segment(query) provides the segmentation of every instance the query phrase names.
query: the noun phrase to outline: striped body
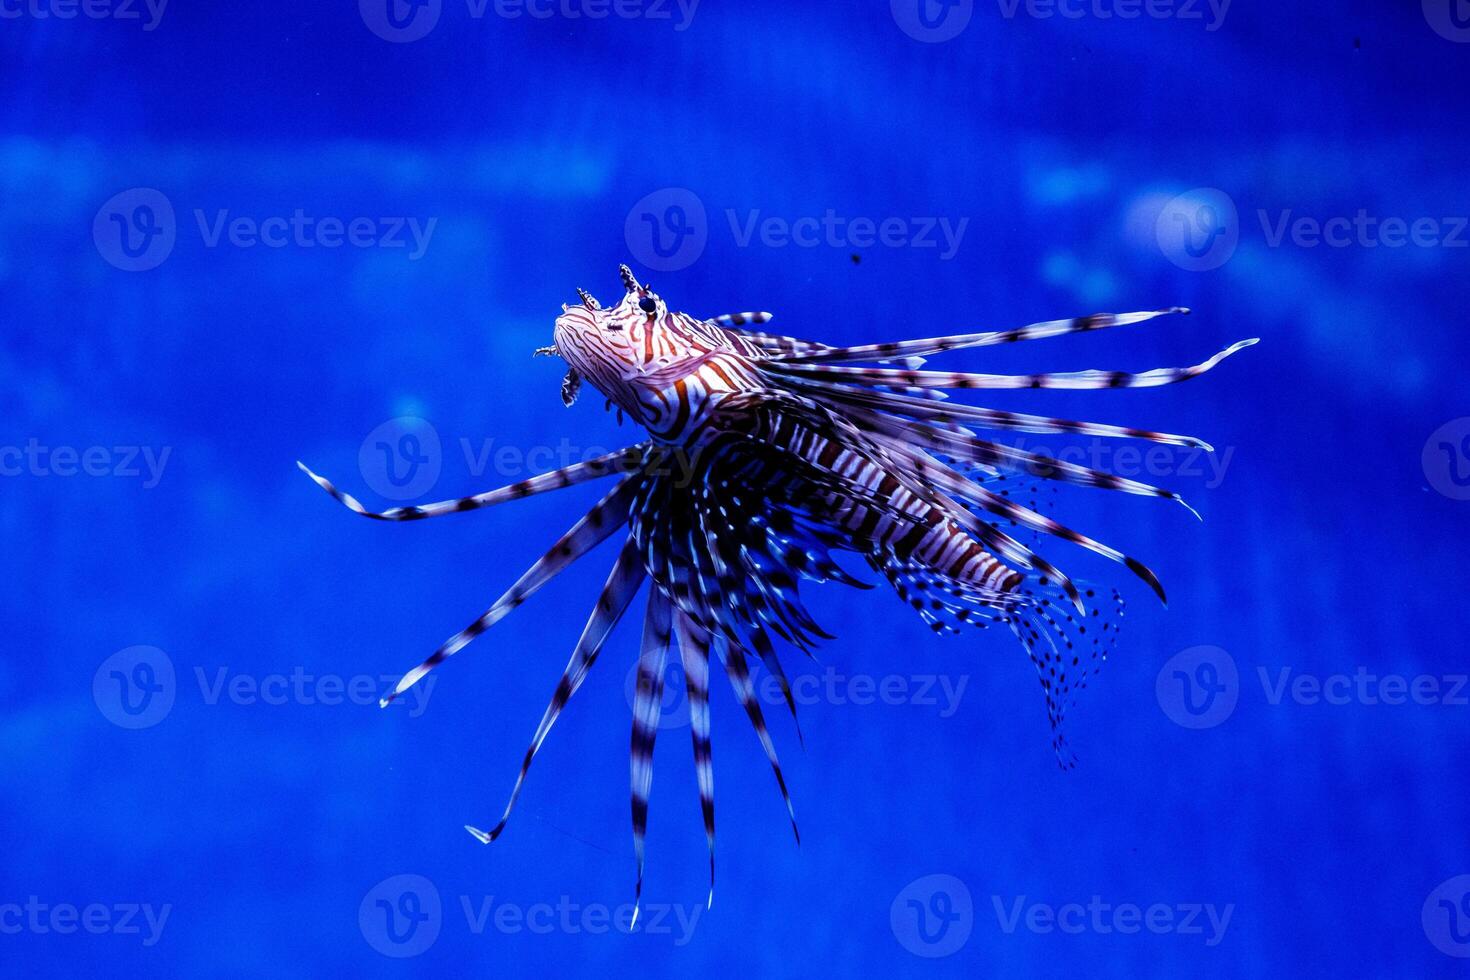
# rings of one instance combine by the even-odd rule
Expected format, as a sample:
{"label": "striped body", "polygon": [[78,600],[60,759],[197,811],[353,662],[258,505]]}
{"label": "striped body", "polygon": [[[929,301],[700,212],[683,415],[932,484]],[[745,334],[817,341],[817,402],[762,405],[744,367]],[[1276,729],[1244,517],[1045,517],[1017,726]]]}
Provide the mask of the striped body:
{"label": "striped body", "polygon": [[[774,386],[761,367],[772,356],[760,344],[714,322],[670,311],[646,290],[630,290],[621,305],[609,310],[579,305],[566,308],[555,327],[556,349],[580,375],[647,429],[655,441],[692,455],[701,452],[711,420],[729,393],[756,393]],[[859,499],[832,499],[833,519],[843,527],[876,537],[900,556],[949,578],[990,591],[1010,591],[1023,577],[986,551],[959,525],[905,487],[877,463],[816,432],[779,431],[771,435],[775,444],[823,469],[832,471],[887,500],[908,519],[899,520]],[[739,314],[739,323],[760,322],[762,314]]]}

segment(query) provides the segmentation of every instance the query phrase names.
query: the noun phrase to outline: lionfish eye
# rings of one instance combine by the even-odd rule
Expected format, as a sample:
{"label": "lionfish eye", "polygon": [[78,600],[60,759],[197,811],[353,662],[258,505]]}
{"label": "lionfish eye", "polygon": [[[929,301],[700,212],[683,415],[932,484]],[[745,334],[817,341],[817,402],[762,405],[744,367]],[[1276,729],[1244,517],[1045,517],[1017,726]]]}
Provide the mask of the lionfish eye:
{"label": "lionfish eye", "polygon": [[646,313],[651,315],[655,313],[657,309],[657,303],[650,297],[646,296],[639,300],[639,307]]}

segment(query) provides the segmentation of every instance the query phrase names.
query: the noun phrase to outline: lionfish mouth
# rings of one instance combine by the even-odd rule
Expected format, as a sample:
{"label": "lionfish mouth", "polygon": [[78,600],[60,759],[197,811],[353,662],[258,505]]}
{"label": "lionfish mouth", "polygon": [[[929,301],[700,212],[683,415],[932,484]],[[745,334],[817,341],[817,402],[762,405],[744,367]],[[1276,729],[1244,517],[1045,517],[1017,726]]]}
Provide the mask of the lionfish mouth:
{"label": "lionfish mouth", "polygon": [[[1188,309],[1170,309],[1042,322],[1015,329],[843,347],[763,332],[769,314],[740,312],[705,320],[670,314],[704,349],[665,371],[683,383],[654,439],[472,497],[374,512],[302,466],[315,482],[350,510],[378,521],[410,521],[473,510],[600,478],[617,477],[616,484],[483,614],[407,674],[381,701],[386,705],[499,621],[595,546],[621,532],[623,547],[534,735],[501,819],[489,832],[466,828],[487,843],[503,832],[537,751],[646,581],[650,586],[637,669],[632,739],[632,815],[640,897],[653,744],[659,725],[665,669],[676,652],[685,674],[701,806],[713,869],[713,798],[708,697],[711,652],[726,673],[762,744],[796,833],[794,810],[754,686],[748,655],[753,654],[781,687],[794,720],[796,704],[776,649],[777,639],[806,652],[827,635],[799,599],[802,582],[834,582],[869,589],[837,563],[837,553],[857,555],[939,634],[999,625],[1017,637],[1039,673],[1057,759],[1064,768],[1076,764],[1062,730],[1066,713],[1115,643],[1123,603],[1116,590],[1080,587],[1013,532],[1056,538],[1120,562],[1164,600],[1158,577],[1140,561],[1041,514],[1035,486],[1072,484],[1187,503],[1171,491],[981,437],[977,430],[1131,439],[1210,450],[1202,439],[1135,428],[1022,414],[941,401],[943,390],[1142,388],[1178,383],[1200,376],[1256,340],[1241,341],[1193,367],[1135,372],[1097,371],[1020,375],[920,371],[926,356],[1126,326]],[[562,400],[571,405],[582,382],[574,367],[562,383]],[[624,289],[646,291],[623,266]],[[587,310],[597,301],[579,290]]]}

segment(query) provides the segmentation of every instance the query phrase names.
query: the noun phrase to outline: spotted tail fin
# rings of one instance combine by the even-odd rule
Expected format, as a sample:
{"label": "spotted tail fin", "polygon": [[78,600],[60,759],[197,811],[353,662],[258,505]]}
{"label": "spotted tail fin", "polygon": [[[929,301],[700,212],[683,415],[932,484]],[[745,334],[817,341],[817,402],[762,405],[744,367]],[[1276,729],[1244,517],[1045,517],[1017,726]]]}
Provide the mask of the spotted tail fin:
{"label": "spotted tail fin", "polygon": [[1066,714],[1115,647],[1124,611],[1124,601],[1116,589],[1111,589],[1106,604],[1090,588],[1085,591],[1089,612],[1078,613],[1066,601],[1060,601],[1054,586],[1044,577],[1033,577],[1018,590],[1024,601],[1012,613],[1007,622],[1034,665],[1043,689],[1052,736],[1052,745],[1061,769],[1075,768],[1077,760],[1067,741],[1064,725]]}

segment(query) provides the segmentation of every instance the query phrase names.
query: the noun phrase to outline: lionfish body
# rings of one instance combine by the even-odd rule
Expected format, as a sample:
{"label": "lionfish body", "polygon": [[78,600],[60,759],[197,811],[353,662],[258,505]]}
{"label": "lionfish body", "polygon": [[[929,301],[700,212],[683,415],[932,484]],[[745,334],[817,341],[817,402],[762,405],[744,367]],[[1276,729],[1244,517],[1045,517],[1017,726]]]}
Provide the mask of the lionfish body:
{"label": "lionfish body", "polygon": [[[687,687],[698,785],[713,874],[714,819],[708,695],[711,653],[725,671],[760,740],[796,829],[791,800],[755,691],[748,656],[755,655],[780,685],[794,718],[795,704],[776,650],[776,637],[807,652],[824,633],[801,604],[800,584],[832,581],[867,588],[835,561],[839,551],[859,555],[940,633],[1001,623],[1018,637],[1040,674],[1057,757],[1065,768],[1074,763],[1061,729],[1066,710],[1105,657],[1117,632],[1067,576],[1007,531],[1018,527],[1070,541],[1123,563],[1164,598],[1158,579],[1142,563],[1012,500],[995,482],[1012,474],[1184,501],[1173,492],[980,438],[974,429],[1119,437],[1209,449],[1192,437],[944,403],[938,389],[1146,387],[1188,380],[1255,340],[1241,341],[1197,366],[1132,374],[1095,371],[1017,376],[920,371],[923,356],[955,349],[1011,343],[1134,323],[1180,309],[1052,321],[1012,330],[843,348],[760,332],[769,315],[748,312],[702,320],[676,312],[623,266],[624,299],[606,310],[586,292],[555,321],[554,346],[538,352],[559,355],[571,365],[561,391],[569,406],[585,381],[648,431],[650,439],[626,449],[469,498],[374,513],[308,470],[314,480],[353,511],[379,520],[404,521],[466,511],[597,478],[617,477],[612,489],[493,605],[398,683],[385,705],[504,616],[579,557],[621,531],[623,548],[531,742],[501,820],[490,832],[466,828],[486,843],[505,827],[536,752],[646,580],[651,583],[638,663],[631,750],[632,812],[640,894],[652,758],[668,657],[680,657]],[[845,367],[867,360],[901,367]]]}

